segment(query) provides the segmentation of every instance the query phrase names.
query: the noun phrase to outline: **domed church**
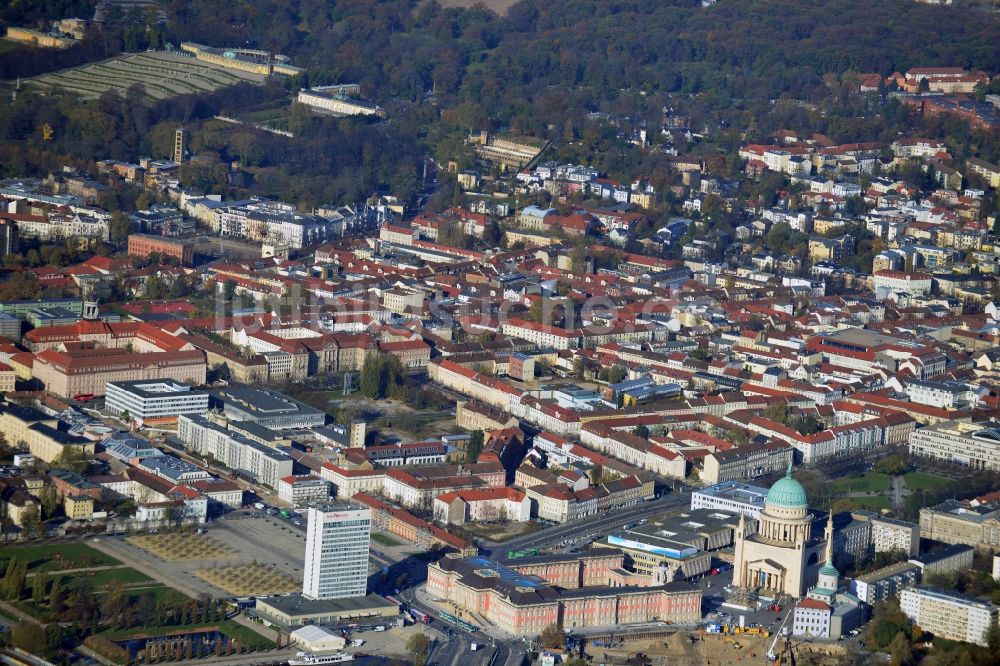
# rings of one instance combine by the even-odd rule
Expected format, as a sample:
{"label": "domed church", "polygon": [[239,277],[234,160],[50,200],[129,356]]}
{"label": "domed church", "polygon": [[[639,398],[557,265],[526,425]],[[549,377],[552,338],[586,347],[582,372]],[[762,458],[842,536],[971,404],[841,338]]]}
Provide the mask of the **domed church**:
{"label": "domed church", "polygon": [[795,597],[802,596],[811,583],[816,580],[820,559],[826,549],[826,544],[832,537],[832,524],[828,524],[825,536],[813,538],[812,527],[815,517],[809,511],[807,498],[803,486],[792,477],[792,468],[790,464],[785,477],[777,481],[769,490],[755,532],[748,534],[745,517],[741,516],[735,539],[733,586],[769,597],[785,594]]}

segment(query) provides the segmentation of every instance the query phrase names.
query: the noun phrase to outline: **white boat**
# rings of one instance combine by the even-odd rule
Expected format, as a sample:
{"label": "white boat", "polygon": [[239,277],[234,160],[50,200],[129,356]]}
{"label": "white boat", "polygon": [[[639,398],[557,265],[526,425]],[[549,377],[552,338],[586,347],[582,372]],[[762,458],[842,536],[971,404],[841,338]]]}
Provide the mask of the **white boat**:
{"label": "white boat", "polygon": [[297,656],[288,661],[288,666],[314,666],[352,661],[355,657],[349,653],[337,652],[339,653],[321,654],[306,654]]}

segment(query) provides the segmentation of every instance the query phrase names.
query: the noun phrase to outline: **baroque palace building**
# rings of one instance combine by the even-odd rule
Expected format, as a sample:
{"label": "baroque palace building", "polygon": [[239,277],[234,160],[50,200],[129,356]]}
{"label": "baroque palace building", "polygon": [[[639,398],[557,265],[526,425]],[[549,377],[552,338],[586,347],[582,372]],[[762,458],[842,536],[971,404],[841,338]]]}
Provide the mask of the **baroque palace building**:
{"label": "baroque palace building", "polygon": [[789,464],[786,476],[774,483],[766,495],[764,508],[760,514],[756,533],[747,534],[746,519],[742,516],[735,536],[734,587],[747,591],[754,591],[765,597],[775,597],[783,593],[797,598],[804,594],[810,582],[816,579],[818,566],[826,544],[832,537],[832,526],[828,526],[827,533],[821,538],[815,538],[812,533],[813,516],[809,510],[805,491],[801,484],[792,477],[792,468]]}
{"label": "baroque palace building", "polygon": [[458,613],[465,613],[474,619],[481,618],[508,633],[519,636],[536,636],[548,626],[557,625],[569,630],[587,627],[611,627],[621,624],[649,622],[655,619],[677,623],[698,621],[701,616],[701,590],[696,586],[683,581],[671,581],[665,568],[651,576],[628,571],[623,568],[623,553],[608,549],[597,549],[574,555],[549,555],[521,558],[502,563],[481,556],[467,557],[452,553],[428,566],[427,590],[430,597],[445,601]]}

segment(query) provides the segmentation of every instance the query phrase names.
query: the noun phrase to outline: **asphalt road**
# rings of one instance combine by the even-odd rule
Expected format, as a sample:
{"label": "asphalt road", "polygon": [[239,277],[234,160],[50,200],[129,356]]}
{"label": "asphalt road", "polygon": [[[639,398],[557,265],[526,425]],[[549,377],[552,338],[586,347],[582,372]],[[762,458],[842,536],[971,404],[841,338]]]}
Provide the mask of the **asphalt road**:
{"label": "asphalt road", "polygon": [[[522,642],[507,640],[495,640],[483,632],[472,633],[441,619],[438,610],[424,603],[418,598],[414,587],[408,587],[397,596],[409,606],[430,615],[433,619],[428,632],[435,632],[434,641],[428,660],[428,666],[522,666],[528,647]],[[470,648],[474,642],[480,647],[475,652]]]}

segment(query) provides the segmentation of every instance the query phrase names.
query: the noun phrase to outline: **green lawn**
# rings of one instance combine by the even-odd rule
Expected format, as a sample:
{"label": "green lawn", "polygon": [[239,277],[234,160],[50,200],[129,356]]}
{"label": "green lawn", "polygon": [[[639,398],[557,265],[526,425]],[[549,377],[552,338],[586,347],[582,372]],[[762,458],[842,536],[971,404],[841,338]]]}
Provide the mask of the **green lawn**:
{"label": "green lawn", "polygon": [[29,564],[28,573],[43,571],[47,572],[62,570],[121,565],[121,562],[87,545],[78,543],[69,543],[34,546],[17,546],[3,550],[4,565],[12,558],[27,559]]}
{"label": "green lawn", "polygon": [[67,588],[72,588],[84,581],[88,582],[99,592],[101,588],[115,581],[119,581],[125,586],[148,582],[152,585],[162,585],[148,575],[137,570],[127,567],[121,567],[90,572],[80,572],[62,575],[61,580],[62,585]]}
{"label": "green lawn", "polygon": [[885,496],[874,496],[870,497],[851,497],[846,499],[849,501],[858,504],[861,508],[874,511],[878,511],[882,509],[891,509],[890,499]]}
{"label": "green lawn", "polygon": [[[88,572],[77,572],[70,574],[51,575],[48,580],[48,590],[57,576],[63,590],[72,590],[84,586],[88,593],[97,596],[105,594],[108,585],[115,581],[121,582],[128,596],[133,604],[143,595],[152,595],[154,603],[177,604],[189,601],[189,597],[171,588],[143,573],[130,567],[119,566],[115,568]],[[45,606],[36,607],[30,599],[11,602],[22,613],[43,621],[50,621],[49,612]],[[33,576],[28,578],[25,594],[30,595]]]}
{"label": "green lawn", "polygon": [[107,585],[115,581],[121,582],[130,598],[134,601],[144,594],[151,594],[156,602],[177,603],[187,601],[189,597],[142,572],[128,567],[95,571],[93,577],[84,572],[63,576],[61,582],[65,589],[71,589],[85,581],[93,586],[95,594],[102,594]]}
{"label": "green lawn", "polygon": [[404,543],[388,535],[378,532],[372,532],[371,535],[372,540],[387,546],[399,546],[404,545]]}
{"label": "green lawn", "polygon": [[0,39],[0,53],[12,52],[24,48],[22,45],[16,42],[5,39]]}
{"label": "green lawn", "polygon": [[153,636],[195,631],[208,627],[217,627],[221,633],[241,641],[246,645],[258,649],[274,648],[274,642],[259,633],[232,620],[226,620],[220,623],[213,622],[205,623],[194,623],[186,625],[175,625],[144,627],[135,627],[122,630],[101,632],[100,635],[111,640],[117,640],[137,636]]}
{"label": "green lawn", "polygon": [[956,482],[951,479],[933,474],[922,472],[911,472],[903,476],[907,487],[911,490],[937,490],[947,488],[953,485]]}
{"label": "green lawn", "polygon": [[861,477],[837,479],[831,483],[831,489],[838,494],[869,492],[883,492],[889,489],[889,476],[885,474],[874,472],[870,472]]}

